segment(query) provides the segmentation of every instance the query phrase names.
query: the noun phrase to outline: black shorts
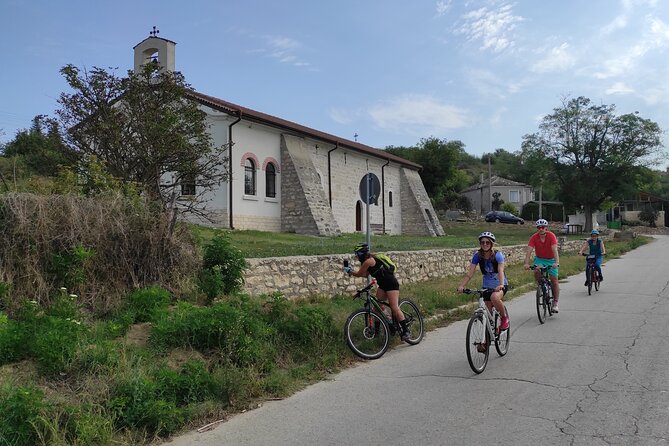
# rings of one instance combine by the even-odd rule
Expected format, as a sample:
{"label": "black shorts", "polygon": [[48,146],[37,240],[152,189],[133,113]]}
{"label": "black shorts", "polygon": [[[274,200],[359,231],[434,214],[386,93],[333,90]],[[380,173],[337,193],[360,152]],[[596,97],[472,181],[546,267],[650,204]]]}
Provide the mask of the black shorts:
{"label": "black shorts", "polygon": [[[483,294],[484,301],[490,301],[491,299],[491,294],[495,291],[491,290],[489,290]],[[508,289],[508,285],[504,285],[503,290],[502,289],[504,295],[507,293]]]}
{"label": "black shorts", "polygon": [[394,274],[386,274],[377,278],[376,277],[378,287],[384,291],[388,292],[389,291],[400,290],[399,284]]}

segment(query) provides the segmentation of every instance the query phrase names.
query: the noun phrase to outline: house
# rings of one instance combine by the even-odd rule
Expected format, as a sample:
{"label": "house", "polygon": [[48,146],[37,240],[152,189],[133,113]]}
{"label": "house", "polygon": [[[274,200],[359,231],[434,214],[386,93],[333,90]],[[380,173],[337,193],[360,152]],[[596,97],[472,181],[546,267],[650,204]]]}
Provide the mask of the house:
{"label": "house", "polygon": [[[383,233],[440,236],[444,233],[419,175],[419,165],[381,150],[216,98],[193,90],[189,95],[206,114],[212,138],[217,147],[229,144],[228,154],[230,174],[229,182],[212,191],[206,198],[214,226],[235,229],[249,229],[317,235],[329,235],[366,231],[367,213],[369,209],[370,226]],[[158,63],[168,71],[175,71],[175,42],[152,35],[134,47],[135,72],[149,61]],[[379,179],[379,197],[368,206],[361,196],[359,183],[371,172]],[[192,184],[182,188],[182,200],[196,194]]]}
{"label": "house", "polygon": [[649,207],[649,206],[658,211],[658,216],[656,220],[656,226],[669,226],[669,213],[665,209],[669,203],[667,199],[645,191],[641,191],[633,196],[629,197],[622,201],[616,206],[607,211],[606,218],[610,226],[616,226],[615,224],[611,225],[610,223],[622,220],[628,222],[640,222],[639,217],[640,212]]}
{"label": "house", "polygon": [[534,199],[532,187],[526,184],[514,181],[498,176],[492,176],[488,179],[481,178],[480,182],[461,191],[461,194],[469,199],[472,204],[473,210],[482,214],[492,210],[493,193],[500,192],[500,199],[515,206],[519,213],[525,204]]}

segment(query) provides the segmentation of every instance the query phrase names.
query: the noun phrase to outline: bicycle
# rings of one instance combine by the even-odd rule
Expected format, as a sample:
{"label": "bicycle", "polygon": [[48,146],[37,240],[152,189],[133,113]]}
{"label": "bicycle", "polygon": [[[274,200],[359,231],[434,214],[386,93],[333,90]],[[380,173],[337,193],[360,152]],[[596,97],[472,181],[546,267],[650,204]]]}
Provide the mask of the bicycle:
{"label": "bicycle", "polygon": [[[349,315],[345,323],[344,332],[348,346],[356,355],[364,359],[378,359],[386,352],[389,346],[390,337],[394,335],[401,336],[401,326],[392,313],[388,302],[377,299],[370,290],[377,282],[373,279],[366,287],[356,291],[354,299],[365,295],[363,308],[356,310]],[[424,335],[424,320],[417,304],[409,299],[400,299],[399,306],[405,317],[410,333],[410,337],[404,340],[411,345],[416,345],[421,341]]]}
{"label": "bicycle", "polygon": [[596,260],[596,256],[587,254],[583,254],[586,258],[586,285],[588,289],[588,295],[591,295],[592,288],[594,287],[597,292],[599,290],[600,282],[598,273],[595,267]]}
{"label": "bicycle", "polygon": [[541,273],[540,281],[537,286],[536,295],[536,305],[538,318],[541,324],[544,324],[547,316],[552,316],[553,312],[553,304],[554,300],[552,294],[552,289],[548,272],[550,268],[549,266],[543,266],[533,265],[529,268],[533,270],[539,269]]}
{"label": "bicycle", "polygon": [[500,330],[501,317],[498,311],[493,307],[492,311],[488,310],[484,300],[484,295],[493,291],[492,289],[464,289],[462,293],[469,294],[478,294],[478,298],[479,304],[469,320],[466,337],[466,346],[467,358],[470,366],[473,371],[478,374],[483,372],[488,362],[490,342],[493,338],[495,347],[499,356],[507,355],[510,339],[510,327],[504,330]]}

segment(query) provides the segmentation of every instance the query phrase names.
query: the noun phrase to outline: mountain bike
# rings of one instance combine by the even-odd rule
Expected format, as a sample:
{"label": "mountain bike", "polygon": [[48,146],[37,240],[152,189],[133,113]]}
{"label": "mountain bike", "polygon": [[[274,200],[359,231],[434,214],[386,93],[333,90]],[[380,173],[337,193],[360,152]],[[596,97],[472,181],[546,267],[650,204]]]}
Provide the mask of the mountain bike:
{"label": "mountain bike", "polygon": [[[375,278],[365,287],[355,292],[354,299],[364,296],[364,307],[354,311],[348,317],[345,323],[344,332],[347,344],[356,355],[364,359],[378,359],[388,350],[391,335],[401,336],[401,326],[392,313],[388,302],[377,299],[370,289],[376,284]],[[417,304],[409,299],[400,299],[399,308],[403,313],[410,332],[409,338],[404,341],[411,345],[419,344],[424,335],[424,320]]]}
{"label": "mountain bike", "polygon": [[462,293],[469,294],[478,294],[479,305],[474,312],[471,317],[468,324],[466,338],[466,346],[467,358],[470,366],[473,371],[478,374],[482,373],[487,365],[491,340],[494,340],[495,347],[499,356],[504,356],[508,351],[510,339],[510,327],[504,330],[499,329],[501,322],[501,317],[498,311],[492,306],[492,311],[488,310],[484,300],[484,295],[495,291],[491,289],[464,289]]}
{"label": "mountain bike", "polygon": [[552,294],[551,284],[548,272],[551,266],[543,266],[533,265],[529,268],[533,270],[539,269],[541,274],[540,281],[537,286],[536,295],[536,305],[538,318],[541,324],[544,324],[547,316],[552,316],[553,312],[552,309],[554,300]]}
{"label": "mountain bike", "polygon": [[583,255],[586,257],[586,285],[588,289],[588,295],[591,295],[592,288],[594,287],[597,292],[599,290],[600,282],[598,273],[595,266],[596,260],[596,255],[589,255],[584,253]]}

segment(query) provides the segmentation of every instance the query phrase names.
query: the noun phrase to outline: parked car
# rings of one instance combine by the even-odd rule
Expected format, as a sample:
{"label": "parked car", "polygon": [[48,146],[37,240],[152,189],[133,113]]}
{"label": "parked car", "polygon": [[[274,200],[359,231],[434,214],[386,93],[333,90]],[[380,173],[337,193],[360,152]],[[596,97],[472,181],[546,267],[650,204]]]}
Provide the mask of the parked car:
{"label": "parked car", "polygon": [[522,218],[518,217],[513,214],[509,212],[503,211],[491,211],[486,214],[485,218],[486,222],[510,223],[513,224],[523,224],[526,222]]}

